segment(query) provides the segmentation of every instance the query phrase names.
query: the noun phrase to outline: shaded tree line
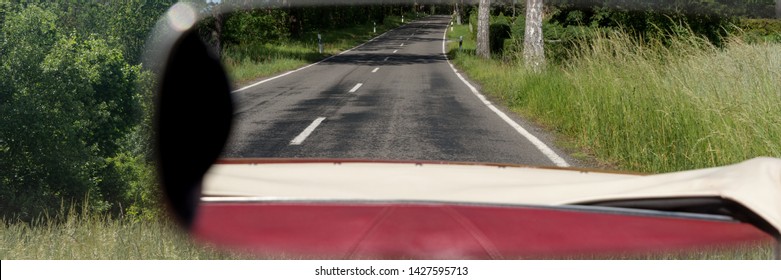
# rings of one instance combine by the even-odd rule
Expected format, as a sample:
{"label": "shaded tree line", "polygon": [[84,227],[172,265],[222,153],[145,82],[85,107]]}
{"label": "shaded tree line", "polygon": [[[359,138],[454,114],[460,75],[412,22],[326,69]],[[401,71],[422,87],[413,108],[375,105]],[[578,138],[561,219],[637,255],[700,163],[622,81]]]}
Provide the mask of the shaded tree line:
{"label": "shaded tree line", "polygon": [[64,206],[86,207],[91,210],[115,213],[130,212],[141,215],[155,203],[155,190],[149,142],[150,102],[153,81],[150,73],[143,70],[140,63],[146,38],[158,19],[175,1],[171,0],[131,0],[127,1],[65,1],[53,3],[0,2],[0,171],[0,216],[8,220],[18,219],[29,221],[45,213],[54,215]]}
{"label": "shaded tree line", "polygon": [[[199,31],[204,40],[215,46],[217,50],[222,50],[231,45],[261,43],[272,43],[290,40],[300,40],[310,33],[375,23],[379,25],[384,23],[387,15],[399,16],[412,13],[422,12],[423,6],[418,5],[413,1],[402,3],[371,5],[359,5],[347,6],[343,5],[303,6],[296,6],[294,1],[279,1],[273,5],[267,5],[251,9],[241,9],[250,4],[246,1],[235,0],[217,3],[212,3],[204,9],[207,16],[199,25]],[[442,8],[441,12],[449,12],[448,8]],[[233,11],[229,13],[219,13],[224,10]]]}
{"label": "shaded tree line", "polygon": [[[541,28],[545,43],[545,58],[557,60],[566,59],[568,51],[575,44],[584,40],[594,31],[602,29],[621,29],[641,40],[659,40],[665,42],[673,36],[690,34],[708,39],[711,43],[720,46],[729,35],[741,32],[736,27],[743,29],[750,28],[755,25],[773,26],[772,21],[760,21],[750,25],[746,25],[746,19],[775,17],[776,0],[755,0],[749,1],[727,0],[664,0],[650,1],[628,0],[578,0],[574,1],[554,0],[545,0],[542,12],[544,23]],[[490,31],[488,37],[491,53],[502,54],[507,47],[512,47],[512,55],[522,52],[526,28],[526,0],[493,0],[490,10]],[[459,9],[461,16],[468,18],[467,24],[476,25],[478,21],[476,0],[470,5],[464,6]],[[767,37],[768,32],[758,32]]]}

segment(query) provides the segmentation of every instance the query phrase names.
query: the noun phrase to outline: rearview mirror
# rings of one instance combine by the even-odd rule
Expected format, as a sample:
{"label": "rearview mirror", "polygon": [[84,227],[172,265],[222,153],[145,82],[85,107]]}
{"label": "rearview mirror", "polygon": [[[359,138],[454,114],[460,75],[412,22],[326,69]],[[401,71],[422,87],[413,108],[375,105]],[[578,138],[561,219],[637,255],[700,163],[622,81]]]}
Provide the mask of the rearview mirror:
{"label": "rearview mirror", "polygon": [[156,147],[161,181],[172,210],[187,227],[191,224],[199,200],[201,178],[221,153],[231,127],[233,108],[230,92],[230,86],[220,61],[202,41],[192,26],[195,22],[196,11],[186,4],[177,4],[169,11],[167,24],[171,25],[171,35],[173,39],[169,49],[164,52],[165,60],[159,84],[156,117]]}

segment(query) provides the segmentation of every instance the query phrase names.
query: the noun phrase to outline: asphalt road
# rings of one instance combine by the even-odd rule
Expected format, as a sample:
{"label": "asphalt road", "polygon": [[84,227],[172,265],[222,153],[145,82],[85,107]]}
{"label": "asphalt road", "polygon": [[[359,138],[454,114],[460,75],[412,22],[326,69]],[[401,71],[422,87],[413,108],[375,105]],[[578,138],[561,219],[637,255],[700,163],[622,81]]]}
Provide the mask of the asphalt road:
{"label": "asphalt road", "polygon": [[[449,21],[447,16],[434,16],[408,24],[388,32],[354,49],[292,73],[234,92],[233,96],[236,109],[233,132],[222,157],[329,158],[384,159],[397,160],[433,160],[529,164],[541,166],[571,166],[573,161],[548,142],[544,134],[516,116],[499,117],[504,108],[492,109],[489,101],[479,98],[455,72],[443,54],[443,35]],[[537,145],[514,126],[521,127],[540,139]],[[540,144],[549,148],[547,156],[540,148]]]}

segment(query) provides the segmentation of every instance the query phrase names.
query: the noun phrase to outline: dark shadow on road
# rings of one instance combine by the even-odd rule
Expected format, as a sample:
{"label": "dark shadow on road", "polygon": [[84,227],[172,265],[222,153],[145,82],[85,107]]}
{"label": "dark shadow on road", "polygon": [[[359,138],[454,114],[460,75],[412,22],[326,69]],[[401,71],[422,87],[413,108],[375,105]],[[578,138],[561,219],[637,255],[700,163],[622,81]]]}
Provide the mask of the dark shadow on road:
{"label": "dark shadow on road", "polygon": [[358,53],[352,54],[348,53],[343,55],[338,56],[321,63],[323,65],[351,65],[374,66],[397,66],[404,65],[425,64],[436,63],[445,61],[445,57],[440,54],[419,55],[413,54],[387,54],[365,53]]}

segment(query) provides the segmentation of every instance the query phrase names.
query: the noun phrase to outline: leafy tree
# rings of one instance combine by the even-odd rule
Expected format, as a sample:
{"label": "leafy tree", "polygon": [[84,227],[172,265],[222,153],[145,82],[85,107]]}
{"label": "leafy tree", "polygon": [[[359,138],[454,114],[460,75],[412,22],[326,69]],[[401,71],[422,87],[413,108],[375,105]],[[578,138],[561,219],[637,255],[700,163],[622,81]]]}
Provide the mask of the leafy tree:
{"label": "leafy tree", "polygon": [[102,37],[113,46],[121,49],[126,60],[133,65],[139,63],[147,37],[157,21],[168,8],[178,1],[172,0],[142,0],[104,1],[64,1],[51,6],[58,11],[58,26],[72,29],[82,36],[94,35]]}
{"label": "leafy tree", "polygon": [[285,10],[275,9],[259,9],[261,10],[240,11],[232,13],[225,21],[224,32],[223,36],[225,43],[236,44],[240,43],[271,42],[275,42],[286,38],[289,34],[288,25],[286,24],[287,14]]}
{"label": "leafy tree", "polygon": [[0,28],[2,27],[5,20],[5,15],[8,13],[11,6],[9,2],[5,0],[0,0]]}
{"label": "leafy tree", "polygon": [[176,0],[127,0],[123,1],[111,1],[114,5],[110,12],[113,16],[110,19],[107,25],[114,44],[121,48],[126,59],[131,64],[137,64],[141,62],[141,57],[143,53],[146,41],[157,21],[167,9],[177,2]]}
{"label": "leafy tree", "polygon": [[46,211],[54,211],[63,203],[88,203],[93,210],[119,210],[128,183],[123,181],[114,164],[108,160],[121,150],[119,140],[126,136],[138,123],[142,114],[136,87],[141,67],[128,65],[120,49],[110,47],[109,41],[94,35],[84,36],[57,26],[57,10],[29,4],[17,13],[7,15],[0,34],[2,38],[0,66],[0,153],[0,169],[4,170],[0,176],[0,213],[4,216],[16,216],[27,221]]}

